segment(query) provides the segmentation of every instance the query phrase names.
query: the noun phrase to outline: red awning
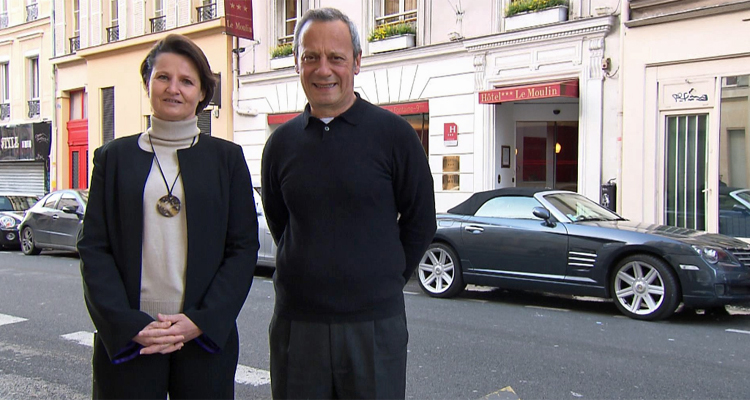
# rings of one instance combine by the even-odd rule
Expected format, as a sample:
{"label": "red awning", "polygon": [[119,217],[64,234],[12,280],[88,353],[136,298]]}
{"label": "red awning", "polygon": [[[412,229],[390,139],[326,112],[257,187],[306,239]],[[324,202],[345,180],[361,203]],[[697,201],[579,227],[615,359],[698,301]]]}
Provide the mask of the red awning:
{"label": "red awning", "polygon": [[[429,113],[429,104],[426,100],[422,102],[407,103],[386,105],[380,106],[380,107],[388,110],[398,115],[407,115],[425,113]],[[277,125],[288,121],[300,114],[295,112],[295,113],[274,114],[270,114],[266,117],[269,125]]]}
{"label": "red awning", "polygon": [[578,80],[569,80],[567,81],[561,81],[509,87],[502,87],[491,90],[479,92],[479,104],[494,104],[511,101],[527,100],[558,97],[568,97],[579,98],[578,85]]}

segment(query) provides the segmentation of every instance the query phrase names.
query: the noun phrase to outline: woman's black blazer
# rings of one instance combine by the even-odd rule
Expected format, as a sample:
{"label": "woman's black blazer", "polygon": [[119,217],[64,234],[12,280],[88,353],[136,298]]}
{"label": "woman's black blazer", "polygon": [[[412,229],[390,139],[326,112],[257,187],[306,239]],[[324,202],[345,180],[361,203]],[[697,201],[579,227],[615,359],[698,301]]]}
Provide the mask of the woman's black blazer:
{"label": "woman's black blazer", "polygon": [[[222,349],[236,324],[236,320],[251,286],[259,248],[257,217],[253,198],[251,178],[241,147],[225,140],[202,135],[193,147],[177,151],[185,195],[183,211],[187,220],[187,262],[183,312],[202,330],[205,337]],[[130,344],[133,337],[154,319],[139,310],[140,298],[143,230],[143,203],[144,187],[152,165],[153,153],[142,150],[138,144],[138,134],[117,139],[97,149],[94,154],[94,164],[81,237],[78,243],[86,304],[96,329],[111,359]]]}

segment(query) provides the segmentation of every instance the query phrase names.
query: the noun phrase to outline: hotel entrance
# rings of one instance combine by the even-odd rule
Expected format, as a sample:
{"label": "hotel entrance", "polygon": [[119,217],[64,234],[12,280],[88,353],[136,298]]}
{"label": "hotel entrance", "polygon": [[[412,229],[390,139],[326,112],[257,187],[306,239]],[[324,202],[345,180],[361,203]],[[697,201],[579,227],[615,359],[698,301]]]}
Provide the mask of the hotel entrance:
{"label": "hotel entrance", "polygon": [[545,187],[564,190],[577,191],[578,171],[578,121],[545,121],[541,122],[516,122],[517,167],[517,187]]}

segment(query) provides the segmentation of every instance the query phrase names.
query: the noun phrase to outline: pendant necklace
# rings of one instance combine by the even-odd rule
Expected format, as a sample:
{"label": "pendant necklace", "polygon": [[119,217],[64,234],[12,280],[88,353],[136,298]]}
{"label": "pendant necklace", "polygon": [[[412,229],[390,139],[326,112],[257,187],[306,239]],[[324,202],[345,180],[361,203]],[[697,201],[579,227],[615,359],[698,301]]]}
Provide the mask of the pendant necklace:
{"label": "pendant necklace", "polygon": [[[162,177],[168,192],[167,195],[162,196],[157,202],[156,207],[159,214],[165,217],[172,217],[178,214],[181,209],[181,203],[180,199],[172,194],[175,185],[181,173],[181,169],[178,169],[178,173],[174,181],[170,187],[163,172],[156,152],[153,145],[150,134],[148,136],[149,142],[160,173]],[[190,148],[194,145],[196,138],[194,136]]]}

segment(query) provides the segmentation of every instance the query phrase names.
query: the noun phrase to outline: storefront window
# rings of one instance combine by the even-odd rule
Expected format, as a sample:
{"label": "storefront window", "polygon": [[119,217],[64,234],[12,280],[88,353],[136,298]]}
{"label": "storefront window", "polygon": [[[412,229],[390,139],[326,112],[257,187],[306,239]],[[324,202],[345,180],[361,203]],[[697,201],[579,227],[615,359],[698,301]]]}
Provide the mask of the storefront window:
{"label": "storefront window", "polygon": [[718,204],[719,233],[737,237],[750,238],[750,175],[748,171],[750,167],[750,142],[747,138],[748,128],[750,121],[750,88],[748,84],[750,80],[750,75],[721,77],[721,97],[720,110],[721,116],[720,139],[719,176]]}

